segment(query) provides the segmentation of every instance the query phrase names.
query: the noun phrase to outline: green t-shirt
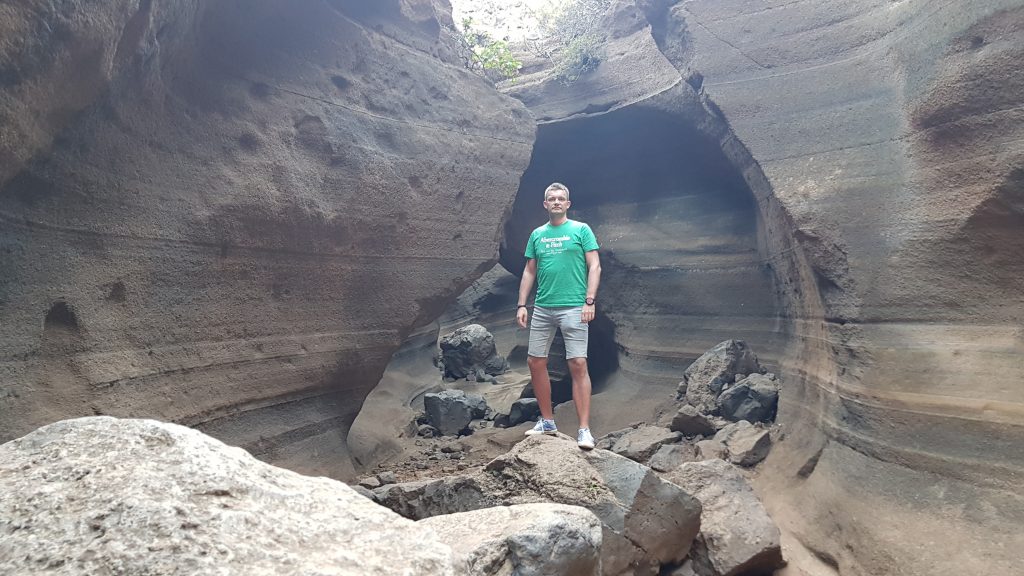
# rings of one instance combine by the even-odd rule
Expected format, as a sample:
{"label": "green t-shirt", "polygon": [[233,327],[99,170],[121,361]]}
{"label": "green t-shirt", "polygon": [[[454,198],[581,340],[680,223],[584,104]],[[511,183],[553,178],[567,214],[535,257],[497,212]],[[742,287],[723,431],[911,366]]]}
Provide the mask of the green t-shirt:
{"label": "green t-shirt", "polygon": [[561,225],[553,226],[549,222],[535,229],[531,234],[525,252],[526,259],[537,259],[537,293],[535,304],[542,307],[574,307],[583,305],[586,297],[587,279],[587,270],[585,253],[599,248],[595,235],[587,224],[570,219]]}

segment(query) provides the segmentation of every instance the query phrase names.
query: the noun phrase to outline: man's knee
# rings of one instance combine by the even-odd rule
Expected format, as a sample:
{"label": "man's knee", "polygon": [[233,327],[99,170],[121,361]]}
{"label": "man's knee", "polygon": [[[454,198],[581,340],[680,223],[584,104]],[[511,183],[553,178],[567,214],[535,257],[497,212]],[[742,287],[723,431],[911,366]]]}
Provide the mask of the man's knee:
{"label": "man's knee", "polygon": [[582,375],[587,373],[587,357],[575,357],[567,360],[568,365],[571,372],[578,375]]}
{"label": "man's knee", "polygon": [[528,356],[528,364],[531,368],[538,367],[546,367],[547,363],[547,357],[542,357]]}

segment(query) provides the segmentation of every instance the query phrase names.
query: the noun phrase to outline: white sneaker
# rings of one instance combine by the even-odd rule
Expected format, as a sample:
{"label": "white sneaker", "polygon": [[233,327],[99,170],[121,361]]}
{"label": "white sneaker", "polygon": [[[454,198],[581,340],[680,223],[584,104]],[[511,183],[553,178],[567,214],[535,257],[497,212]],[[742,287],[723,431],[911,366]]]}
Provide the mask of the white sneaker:
{"label": "white sneaker", "polygon": [[549,420],[542,418],[540,418],[532,429],[526,431],[525,435],[529,436],[543,434],[553,435],[557,433],[557,429],[554,420]]}
{"label": "white sneaker", "polygon": [[581,428],[578,432],[577,443],[580,448],[586,450],[592,450],[595,446],[595,441],[589,429],[590,428]]}

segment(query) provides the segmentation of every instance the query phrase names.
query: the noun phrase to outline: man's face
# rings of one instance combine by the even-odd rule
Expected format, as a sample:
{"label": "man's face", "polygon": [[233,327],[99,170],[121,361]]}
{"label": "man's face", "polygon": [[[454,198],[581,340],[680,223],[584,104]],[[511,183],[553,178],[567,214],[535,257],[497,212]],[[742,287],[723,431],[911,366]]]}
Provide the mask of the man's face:
{"label": "man's face", "polygon": [[547,192],[543,204],[548,213],[552,215],[561,215],[566,213],[571,203],[568,199],[566,192],[561,190],[553,190]]}

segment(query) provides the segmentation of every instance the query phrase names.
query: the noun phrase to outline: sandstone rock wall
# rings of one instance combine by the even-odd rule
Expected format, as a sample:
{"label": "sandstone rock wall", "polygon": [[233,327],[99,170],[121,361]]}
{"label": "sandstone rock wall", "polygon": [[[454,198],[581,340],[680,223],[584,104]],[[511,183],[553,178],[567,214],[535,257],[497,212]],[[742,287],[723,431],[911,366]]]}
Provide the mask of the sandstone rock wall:
{"label": "sandstone rock wall", "polygon": [[[971,572],[1012,569],[1009,558],[992,541],[1005,539],[1024,508],[1019,489],[1024,470],[1024,392],[1012,383],[1024,378],[1022,316],[1024,312],[1024,253],[1021,249],[1024,149],[1021,85],[1024,80],[1024,5],[1020,2],[859,2],[840,7],[830,2],[773,3],[696,1],[668,8],[666,29],[683,33],[672,62],[703,75],[702,89],[717,104],[764,171],[779,201],[793,217],[796,237],[806,253],[820,289],[826,333],[840,371],[831,379],[809,374],[802,387],[782,396],[781,420],[802,431],[817,427],[823,434],[791,462],[781,457],[775,461],[783,471],[804,457],[813,462],[807,485],[796,498],[809,520],[802,535],[848,570],[876,574],[901,570],[924,574],[955,569]],[[880,554],[835,549],[828,542],[841,534]],[[798,372],[799,365],[788,361],[782,372]],[[981,506],[991,513],[958,512]]]}
{"label": "sandstone rock wall", "polygon": [[[1020,547],[1024,432],[1023,364],[1024,256],[1021,246],[1024,150],[1022,103],[1024,7],[1019,0],[984,2],[867,1],[854,2],[652,1],[615,3],[609,16],[606,58],[592,75],[567,88],[540,73],[508,88],[544,121],[503,245],[503,264],[518,273],[525,234],[543,220],[538,197],[549,180],[567,181],[580,218],[593,220],[608,249],[601,300],[625,357],[635,358],[641,376],[657,372],[667,361],[644,337],[680,350],[698,349],[702,334],[740,334],[785,376],[779,418],[786,433],[757,484],[775,516],[823,560],[846,574],[871,574],[1014,571],[1015,563],[1005,546]],[[710,146],[689,176],[672,153],[675,138],[692,147]],[[616,115],[638,117],[653,109],[663,116],[638,130],[636,121],[616,123]],[[702,214],[682,202],[701,181],[714,184],[698,192]],[[673,201],[643,212],[649,193],[660,189]],[[661,245],[651,233],[660,219],[671,223]],[[725,261],[748,271],[730,283]],[[701,245],[731,247],[712,253],[693,250]],[[675,172],[665,187],[652,177]],[[701,262],[687,276],[673,269]],[[624,190],[637,181],[655,185]],[[617,235],[615,224],[633,216]]]}
{"label": "sandstone rock wall", "polygon": [[396,347],[415,325],[428,322],[495,260],[500,225],[533,145],[534,123],[525,109],[461,67],[444,34],[451,16],[430,2],[280,2],[157,3],[141,2],[60,3],[31,2],[2,8],[5,39],[0,54],[0,375],[0,439],[8,439],[60,418],[93,413],[156,418],[192,425],[273,462],[306,472],[344,475],[349,468],[344,442],[347,428]]}

